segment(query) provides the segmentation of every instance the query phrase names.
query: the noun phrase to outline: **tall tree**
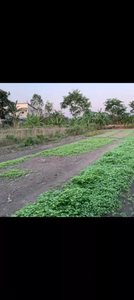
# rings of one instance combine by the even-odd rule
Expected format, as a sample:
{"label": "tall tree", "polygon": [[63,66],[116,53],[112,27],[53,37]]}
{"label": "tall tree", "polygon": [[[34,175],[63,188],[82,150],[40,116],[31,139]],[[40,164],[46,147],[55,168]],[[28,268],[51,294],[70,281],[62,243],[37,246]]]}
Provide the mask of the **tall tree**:
{"label": "tall tree", "polygon": [[53,103],[52,103],[49,101],[47,101],[45,105],[45,117],[50,117],[51,113],[52,115],[53,109]]}
{"label": "tall tree", "polygon": [[134,113],[134,101],[131,101],[129,104],[130,108],[131,108],[130,112],[133,113]]}
{"label": "tall tree", "polygon": [[36,94],[35,93],[30,101],[30,104],[38,110],[38,114],[41,115],[42,115],[42,111],[44,103],[43,100],[40,95]]}
{"label": "tall tree", "polygon": [[10,92],[7,92],[0,89],[0,117],[1,119],[5,119],[5,117],[9,112],[8,107],[9,109],[9,105],[10,107],[12,102],[7,98],[10,96]]}
{"label": "tall tree", "polygon": [[111,99],[107,99],[104,104],[105,106],[105,111],[109,113],[113,122],[116,121],[120,121],[122,119],[122,115],[126,112],[126,108],[122,101],[116,98],[109,98]]}
{"label": "tall tree", "polygon": [[65,108],[69,107],[69,110],[73,117],[76,117],[80,115],[80,114],[85,112],[88,111],[91,106],[91,102],[89,102],[89,99],[84,96],[83,95],[78,89],[71,92],[69,92],[68,96],[63,96],[63,100],[60,104],[62,109],[67,109]]}

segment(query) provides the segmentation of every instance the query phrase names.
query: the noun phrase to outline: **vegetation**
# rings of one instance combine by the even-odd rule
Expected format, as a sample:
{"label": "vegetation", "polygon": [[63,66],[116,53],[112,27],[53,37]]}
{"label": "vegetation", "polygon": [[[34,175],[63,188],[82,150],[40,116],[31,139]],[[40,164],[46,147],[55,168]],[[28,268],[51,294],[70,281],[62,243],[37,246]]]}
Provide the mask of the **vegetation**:
{"label": "vegetation", "polygon": [[52,103],[49,101],[47,101],[45,105],[45,117],[50,117],[51,113],[52,115],[53,109],[53,103]]}
{"label": "vegetation", "polygon": [[28,204],[23,208],[15,213],[12,217],[96,217],[105,216],[106,214],[113,213],[121,208],[121,204],[119,200],[119,196],[123,190],[128,190],[132,181],[134,174],[134,137],[129,137],[123,142],[122,142],[110,152],[106,152],[97,162],[83,170],[78,175],[71,179],[69,183],[64,185],[61,190],[49,191],[40,195],[36,202],[32,204]]}
{"label": "vegetation", "polygon": [[[30,101],[31,105],[37,108],[38,116],[32,115],[28,115],[24,121],[19,121],[19,113],[20,109],[17,109],[16,106],[17,101],[13,102],[8,99],[11,93],[0,90],[0,117],[5,119],[3,126],[16,126],[28,128],[53,127],[55,126],[64,127],[67,135],[76,135],[86,133],[93,130],[104,129],[106,125],[114,124],[118,123],[123,125],[128,128],[134,128],[134,101],[130,102],[129,105],[131,109],[130,113],[126,113],[126,108],[122,101],[116,98],[111,98],[106,100],[104,104],[105,106],[105,112],[101,109],[94,113],[91,109],[91,103],[87,97],[82,94],[79,90],[75,90],[71,92],[69,92],[67,96],[63,96],[63,101],[59,104],[61,105],[61,110],[55,110],[52,103],[48,100],[45,104],[41,96],[35,93]],[[72,114],[72,118],[65,117],[62,110],[67,108],[69,108],[70,113]]]}
{"label": "vegetation", "polygon": [[53,148],[49,150],[45,150],[32,155],[24,156],[24,157],[0,163],[0,169],[7,167],[9,165],[17,164],[23,162],[29,158],[39,156],[51,156],[49,155],[70,156],[79,154],[83,154],[93,150],[97,149],[102,146],[106,145],[113,141],[115,139],[101,139],[89,138],[91,139],[82,140],[78,142],[72,143],[65,146],[61,146],[56,148]]}
{"label": "vegetation", "polygon": [[40,95],[36,94],[35,93],[30,101],[30,104],[37,109],[39,115],[42,116],[42,111],[44,103],[43,100]]}
{"label": "vegetation", "polygon": [[[16,164],[23,162],[30,157],[28,156],[24,156],[24,157],[12,160],[11,160],[5,162],[1,162],[0,165],[0,169],[2,169],[8,166]],[[32,155],[29,156],[32,157]]]}
{"label": "vegetation", "polygon": [[114,141],[114,139],[99,139],[91,138],[89,139],[81,140],[78,142],[77,142],[63,146],[58,147],[43,151],[39,153],[35,154],[35,156],[41,155],[42,156],[71,156],[75,155],[82,154],[95,150]]}
{"label": "vegetation", "polygon": [[43,122],[41,118],[37,115],[31,114],[32,115],[28,114],[27,113],[27,117],[25,121],[24,122],[23,126],[27,128],[30,128],[39,127],[43,126]]}
{"label": "vegetation", "polygon": [[131,108],[130,112],[133,113],[134,113],[134,101],[131,101],[129,104],[130,108]]}
{"label": "vegetation", "polygon": [[68,96],[63,96],[63,102],[61,102],[61,108],[65,109],[65,108],[69,107],[70,113],[71,113],[73,117],[76,117],[82,113],[88,111],[91,106],[91,102],[89,102],[89,99],[84,96],[80,92],[79,90],[74,90],[73,92],[69,92]]}
{"label": "vegetation", "polygon": [[0,173],[0,177],[4,177],[8,179],[12,179],[17,178],[26,174],[27,172],[23,170],[11,169],[13,170],[9,170],[3,173]]}
{"label": "vegetation", "polygon": [[111,118],[113,122],[120,121],[122,120],[122,118],[126,111],[126,108],[121,100],[115,98],[114,98],[107,99],[105,103],[105,111],[107,111],[110,115]]}

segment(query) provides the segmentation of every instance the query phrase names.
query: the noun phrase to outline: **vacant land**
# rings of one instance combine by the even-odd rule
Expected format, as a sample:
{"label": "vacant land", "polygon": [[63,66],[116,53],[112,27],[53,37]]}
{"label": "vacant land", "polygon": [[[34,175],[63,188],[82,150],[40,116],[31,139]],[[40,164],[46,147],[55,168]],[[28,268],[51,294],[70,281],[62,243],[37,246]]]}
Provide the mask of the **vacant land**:
{"label": "vacant land", "polygon": [[[120,203],[117,196],[128,184],[128,179],[131,179],[133,174],[133,168],[132,166],[134,154],[133,146],[134,142],[134,136],[128,140],[123,148],[120,137],[113,141],[113,132],[109,132],[109,137],[99,138],[91,138],[63,147],[50,149],[36,154],[32,157],[26,158],[20,163],[12,164],[12,162],[1,165],[0,174],[0,216],[11,215],[23,207],[25,208],[16,213],[16,215],[25,216],[99,216],[106,214],[114,213],[115,209],[120,209]],[[69,185],[62,187],[67,181]],[[39,196],[39,200],[35,204],[31,204],[36,201]],[[82,169],[86,169],[77,176]],[[126,135],[130,135],[130,130]],[[101,156],[106,152],[107,155]],[[32,203],[27,206],[26,203]]]}

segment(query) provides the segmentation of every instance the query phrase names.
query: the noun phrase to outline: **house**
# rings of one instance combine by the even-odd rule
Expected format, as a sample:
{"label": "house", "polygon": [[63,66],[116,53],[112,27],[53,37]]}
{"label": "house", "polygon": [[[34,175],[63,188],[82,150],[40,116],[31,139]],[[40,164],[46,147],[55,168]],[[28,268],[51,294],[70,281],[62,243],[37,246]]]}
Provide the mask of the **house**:
{"label": "house", "polygon": [[38,115],[38,110],[30,104],[27,102],[25,103],[18,103],[17,102],[16,107],[21,110],[18,112],[20,120],[21,119],[25,119],[27,117],[27,113],[28,114],[32,115],[30,114]]}
{"label": "house", "polygon": [[[27,102],[25,103],[17,103],[16,106],[19,110],[20,108],[20,110],[16,115],[20,116],[19,117],[19,119],[23,120],[24,119],[28,116],[26,115],[29,114],[39,115],[38,110],[30,104]],[[0,124],[1,126],[2,122],[6,121],[4,119],[3,121],[0,117]],[[6,107],[5,107],[6,109],[8,108]],[[11,114],[12,113],[8,114],[11,115]]]}

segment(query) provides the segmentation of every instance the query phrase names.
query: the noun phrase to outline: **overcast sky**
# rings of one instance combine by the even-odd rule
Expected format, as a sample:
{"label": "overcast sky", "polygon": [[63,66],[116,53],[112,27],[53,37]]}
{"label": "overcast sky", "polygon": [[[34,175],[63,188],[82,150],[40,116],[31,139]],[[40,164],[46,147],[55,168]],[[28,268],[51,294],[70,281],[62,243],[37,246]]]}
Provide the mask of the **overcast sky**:
{"label": "overcast sky", "polygon": [[[104,111],[104,103],[106,99],[111,98],[117,98],[125,103],[126,106],[128,106],[129,102],[134,100],[134,83],[95,83],[56,83],[15,83],[0,83],[0,89],[11,93],[11,96],[8,98],[12,101],[24,102],[28,101],[29,103],[34,93],[41,95],[42,99],[44,100],[44,104],[48,100],[54,104],[54,109],[60,109],[60,103],[63,99],[63,96],[67,96],[69,91],[70,92],[75,89],[79,89],[83,95],[90,99],[92,106],[92,110],[95,111],[99,110],[101,107]],[[64,110],[66,116],[70,116],[68,109]]]}

